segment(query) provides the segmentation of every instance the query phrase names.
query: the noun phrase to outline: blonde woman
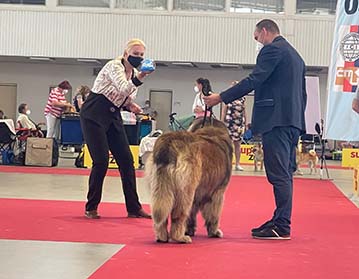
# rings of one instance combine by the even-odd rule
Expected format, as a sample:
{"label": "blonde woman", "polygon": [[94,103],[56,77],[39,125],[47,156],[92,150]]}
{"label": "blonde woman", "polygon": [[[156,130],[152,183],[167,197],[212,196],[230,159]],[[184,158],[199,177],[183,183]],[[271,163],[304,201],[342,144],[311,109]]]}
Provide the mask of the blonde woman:
{"label": "blonde woman", "polygon": [[127,44],[122,56],[108,62],[99,73],[94,83],[94,85],[86,101],[82,106],[80,113],[80,117],[85,141],[88,147],[93,163],[89,181],[89,187],[86,206],[85,217],[93,219],[100,218],[97,209],[101,200],[103,183],[107,170],[110,150],[119,166],[128,215],[129,218],[152,218],[142,208],[136,190],[136,181],[133,157],[129,147],[129,145],[122,121],[120,111],[123,108],[135,113],[140,113],[142,110],[133,100],[136,95],[138,87],[142,85],[144,79],[150,72],[139,72],[135,69],[141,65],[145,52],[145,45],[143,41],[139,39],[132,39]]}

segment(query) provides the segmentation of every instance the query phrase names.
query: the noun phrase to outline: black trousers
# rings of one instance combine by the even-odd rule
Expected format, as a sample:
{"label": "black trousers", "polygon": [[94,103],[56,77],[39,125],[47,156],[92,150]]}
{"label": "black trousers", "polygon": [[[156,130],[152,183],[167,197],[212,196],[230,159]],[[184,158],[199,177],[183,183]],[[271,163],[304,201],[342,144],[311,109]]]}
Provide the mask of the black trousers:
{"label": "black trousers", "polygon": [[276,208],[273,215],[272,222],[284,232],[290,234],[291,226],[292,203],[293,191],[293,173],[296,169],[296,146],[297,146],[300,134],[300,130],[294,127],[276,127],[272,130],[262,135],[265,169],[268,181],[273,185],[273,189],[275,200]]}
{"label": "black trousers", "polygon": [[87,196],[86,210],[97,210],[99,204],[101,200],[104,179],[107,172],[109,160],[109,149],[116,160],[120,172],[122,181],[122,185],[128,213],[137,213],[141,207],[136,189],[136,181],[133,157],[129,147],[128,141],[122,121],[119,108],[115,107],[107,98],[102,95],[91,93],[82,107],[80,116],[83,135],[93,162],[91,173],[89,179],[89,188]]}

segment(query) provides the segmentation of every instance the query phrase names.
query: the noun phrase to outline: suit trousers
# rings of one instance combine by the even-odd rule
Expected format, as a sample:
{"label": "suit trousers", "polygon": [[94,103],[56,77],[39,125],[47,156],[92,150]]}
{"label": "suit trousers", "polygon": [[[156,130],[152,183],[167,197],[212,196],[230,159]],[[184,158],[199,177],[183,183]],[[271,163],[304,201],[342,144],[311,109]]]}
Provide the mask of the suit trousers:
{"label": "suit trousers", "polygon": [[120,109],[116,107],[103,95],[91,93],[87,100],[82,107],[81,112],[81,124],[84,137],[86,143],[93,162],[89,182],[89,188],[87,197],[86,210],[96,210],[101,200],[104,178],[107,172],[109,160],[109,149],[111,152],[119,168],[126,205],[128,213],[136,214],[141,208],[136,188],[136,181],[133,157],[129,147],[129,144],[121,118]]}
{"label": "suit trousers", "polygon": [[293,174],[296,169],[296,146],[297,146],[300,134],[300,130],[291,126],[284,127],[275,127],[270,131],[262,135],[265,168],[268,181],[273,185],[276,209],[275,209],[272,221],[276,226],[280,228],[283,233],[290,234],[291,217],[292,209],[293,185]]}

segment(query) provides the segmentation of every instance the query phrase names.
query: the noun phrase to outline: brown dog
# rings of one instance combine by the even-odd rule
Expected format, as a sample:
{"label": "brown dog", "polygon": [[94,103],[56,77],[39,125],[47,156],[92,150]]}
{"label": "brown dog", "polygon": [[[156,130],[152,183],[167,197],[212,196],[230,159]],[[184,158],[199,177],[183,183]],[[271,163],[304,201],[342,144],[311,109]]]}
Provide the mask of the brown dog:
{"label": "brown dog", "polygon": [[[194,236],[196,228],[196,215],[200,210],[204,219],[209,237],[220,237],[224,236],[219,227],[219,221],[222,209],[224,194],[231,175],[231,167],[233,148],[226,126],[220,121],[214,119],[210,126],[201,127],[202,119],[196,119],[188,131],[179,131],[166,133],[159,137],[155,144],[153,152],[150,157],[146,166],[146,172],[151,188],[151,203],[155,234],[158,242],[167,242],[171,240],[181,243],[192,243],[190,236]],[[170,233],[167,229],[169,215],[171,219]]]}
{"label": "brown dog", "polygon": [[310,174],[312,174],[314,169],[315,174],[317,172],[316,168],[316,164],[317,164],[319,159],[315,150],[309,150],[309,152],[300,152],[298,148],[297,147],[296,154],[296,161],[297,167],[296,174],[301,175],[303,175],[303,173],[301,169],[300,168],[300,164],[308,164],[308,165],[310,169]]}
{"label": "brown dog", "polygon": [[253,147],[254,165],[254,171],[258,171],[258,165],[260,165],[260,170],[263,171],[264,158],[264,154],[262,146],[262,144],[258,142],[256,143],[255,143]]}

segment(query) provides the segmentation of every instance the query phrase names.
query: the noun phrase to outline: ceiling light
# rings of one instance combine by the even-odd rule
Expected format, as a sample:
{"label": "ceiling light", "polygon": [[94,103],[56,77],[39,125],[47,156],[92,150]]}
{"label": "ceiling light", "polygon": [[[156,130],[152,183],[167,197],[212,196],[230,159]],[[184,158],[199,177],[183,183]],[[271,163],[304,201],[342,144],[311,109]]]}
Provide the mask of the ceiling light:
{"label": "ceiling light", "polygon": [[178,66],[191,67],[197,67],[191,62],[172,62],[172,65]]}
{"label": "ceiling light", "polygon": [[220,64],[218,65],[222,68],[237,68],[240,66],[237,64]]}
{"label": "ceiling light", "polygon": [[43,61],[52,61],[56,60],[54,58],[46,57],[29,57],[30,60]]}
{"label": "ceiling light", "polygon": [[82,58],[78,58],[77,60],[78,62],[91,63],[101,64],[101,61],[96,59],[90,59]]}

